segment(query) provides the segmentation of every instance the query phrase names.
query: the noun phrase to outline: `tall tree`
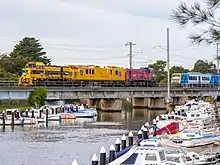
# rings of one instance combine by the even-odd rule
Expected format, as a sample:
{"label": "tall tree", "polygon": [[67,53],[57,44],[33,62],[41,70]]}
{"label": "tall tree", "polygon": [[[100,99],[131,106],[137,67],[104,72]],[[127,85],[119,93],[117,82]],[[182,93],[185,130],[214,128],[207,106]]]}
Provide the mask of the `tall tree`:
{"label": "tall tree", "polygon": [[165,69],[166,65],[166,61],[159,60],[154,63],[149,65],[148,67],[153,68],[155,72],[156,78],[156,82],[161,83],[159,82],[163,82],[163,81],[166,77],[167,74]]}
{"label": "tall tree", "polygon": [[173,66],[170,68],[170,72],[171,74],[176,73],[186,73],[190,71],[189,69],[186,69],[181,66]]}
{"label": "tall tree", "polygon": [[197,60],[195,64],[194,63],[194,67],[192,71],[194,72],[209,73],[216,73],[217,69],[216,71],[216,65],[211,62],[201,60]]}
{"label": "tall tree", "polygon": [[17,74],[11,73],[11,68],[10,70],[12,63],[11,59],[7,54],[3,54],[1,55],[0,56],[0,79],[5,80],[18,80],[18,78]]}
{"label": "tall tree", "polygon": [[12,64],[10,67],[10,71],[13,73],[15,73],[21,70],[22,67],[28,62],[33,61],[33,62],[37,61],[45,63],[46,65],[50,63],[51,61],[51,59],[46,57],[46,52],[43,51],[43,47],[42,46],[39,42],[39,40],[38,40],[33,37],[24,37],[19,43],[15,45],[13,50],[9,55],[11,59],[10,59]]}
{"label": "tall tree", "polygon": [[187,5],[186,3],[182,2],[176,9],[172,11],[171,18],[174,21],[181,27],[186,27],[184,26],[191,22],[194,25],[201,25],[202,27],[206,27],[202,33],[190,35],[189,37],[194,44],[199,44],[204,41],[207,43],[210,43],[215,42],[220,40],[220,23],[216,18],[216,9],[218,9],[220,4],[220,0],[206,0],[205,5],[206,7],[201,7],[201,5],[197,2],[196,2],[192,5]]}

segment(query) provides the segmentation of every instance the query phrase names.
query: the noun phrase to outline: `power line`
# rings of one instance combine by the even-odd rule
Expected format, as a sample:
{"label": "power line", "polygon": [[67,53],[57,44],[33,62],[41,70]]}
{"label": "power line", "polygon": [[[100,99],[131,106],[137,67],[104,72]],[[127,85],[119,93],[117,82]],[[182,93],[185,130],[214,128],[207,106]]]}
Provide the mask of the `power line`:
{"label": "power line", "polygon": [[133,52],[132,47],[133,45],[137,45],[131,42],[127,42],[125,45],[125,46],[129,46],[129,68],[132,69],[132,52],[133,54],[132,50]]}

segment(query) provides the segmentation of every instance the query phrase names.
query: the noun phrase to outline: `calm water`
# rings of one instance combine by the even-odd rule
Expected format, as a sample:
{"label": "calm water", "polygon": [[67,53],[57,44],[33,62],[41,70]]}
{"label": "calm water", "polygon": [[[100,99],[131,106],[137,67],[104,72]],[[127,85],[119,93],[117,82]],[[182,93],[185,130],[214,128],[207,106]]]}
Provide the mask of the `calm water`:
{"label": "calm water", "polygon": [[34,126],[26,126],[23,128],[19,126],[15,128],[14,132],[11,131],[11,127],[7,127],[5,132],[0,132],[0,146],[1,150],[0,155],[1,161],[0,159],[1,165],[70,165],[75,157],[80,165],[86,165],[91,164],[91,158],[94,153],[98,154],[101,147],[104,146],[108,150],[109,146],[115,142],[116,138],[121,137],[123,133],[127,133],[131,130],[137,131],[146,121],[150,121],[157,116],[158,113],[164,113],[164,111],[150,111],[143,109],[134,109],[133,112],[111,113],[100,113],[96,119],[80,119],[63,121],[60,127],[57,122],[49,123],[49,127],[45,129],[44,125]]}

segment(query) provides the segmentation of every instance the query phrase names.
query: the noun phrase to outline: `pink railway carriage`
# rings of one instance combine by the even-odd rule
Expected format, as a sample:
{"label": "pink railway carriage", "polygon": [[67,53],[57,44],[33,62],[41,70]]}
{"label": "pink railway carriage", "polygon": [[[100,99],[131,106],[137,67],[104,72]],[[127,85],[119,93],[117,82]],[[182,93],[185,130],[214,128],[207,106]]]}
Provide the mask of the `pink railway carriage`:
{"label": "pink railway carriage", "polygon": [[126,83],[131,85],[132,86],[154,86],[156,82],[155,81],[155,77],[154,70],[152,68],[144,67],[145,68],[135,69],[126,69],[125,77],[126,81]]}

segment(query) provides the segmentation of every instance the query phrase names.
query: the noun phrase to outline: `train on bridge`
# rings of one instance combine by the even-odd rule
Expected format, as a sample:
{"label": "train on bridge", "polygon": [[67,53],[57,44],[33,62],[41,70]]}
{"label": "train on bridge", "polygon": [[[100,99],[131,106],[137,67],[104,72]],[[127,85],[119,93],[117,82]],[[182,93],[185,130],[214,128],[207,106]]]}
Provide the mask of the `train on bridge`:
{"label": "train on bridge", "polygon": [[[81,87],[88,86],[117,87],[153,87],[157,86],[156,81],[156,77],[153,68],[144,67],[139,69],[125,69],[121,67],[113,66],[109,66],[103,67],[91,65],[77,65],[55,66],[47,66],[41,62],[28,62],[19,74],[19,80],[18,85],[21,86],[76,86],[74,87],[81,86]],[[194,86],[201,86],[199,87],[208,86],[220,86],[220,74],[205,74],[194,72],[189,72],[187,73],[175,73],[171,75],[171,84],[177,86],[181,87]]]}
{"label": "train on bridge", "polygon": [[118,87],[124,87],[141,86],[152,87],[156,85],[154,70],[151,68],[146,67],[138,69],[125,69],[121,67],[111,66],[102,67],[98,66],[90,65],[77,65],[55,66],[47,66],[41,62],[28,62],[19,74],[19,80],[18,85],[21,86],[80,86],[89,86],[87,85],[97,86],[95,85],[109,87],[113,86]]}
{"label": "train on bridge", "polygon": [[186,73],[176,73],[172,74],[171,80],[171,84],[177,84],[184,87],[187,86],[198,86],[202,87],[209,86],[214,86],[212,87],[219,86],[220,84],[220,74],[205,74],[197,72],[190,72]]}

